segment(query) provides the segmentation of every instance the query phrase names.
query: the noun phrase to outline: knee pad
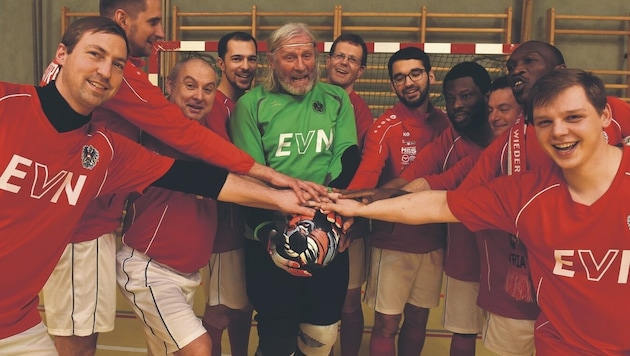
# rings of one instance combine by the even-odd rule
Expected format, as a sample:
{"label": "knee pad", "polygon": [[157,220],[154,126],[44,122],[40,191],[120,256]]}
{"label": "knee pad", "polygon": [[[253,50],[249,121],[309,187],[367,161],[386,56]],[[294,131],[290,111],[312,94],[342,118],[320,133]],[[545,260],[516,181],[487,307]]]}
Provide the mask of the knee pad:
{"label": "knee pad", "polygon": [[337,323],[323,326],[303,323],[299,325],[300,329],[298,337],[298,348],[303,354],[311,356],[328,356],[336,340],[338,331]]}

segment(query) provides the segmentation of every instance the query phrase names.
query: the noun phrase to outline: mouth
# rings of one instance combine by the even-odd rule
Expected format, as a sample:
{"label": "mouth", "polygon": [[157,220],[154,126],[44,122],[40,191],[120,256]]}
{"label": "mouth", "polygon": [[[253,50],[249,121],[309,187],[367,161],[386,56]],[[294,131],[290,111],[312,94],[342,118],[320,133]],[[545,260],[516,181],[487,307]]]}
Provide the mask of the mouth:
{"label": "mouth", "polygon": [[199,112],[203,110],[205,108],[201,105],[193,104],[187,104],[187,107],[191,110],[195,112]]}
{"label": "mouth", "polygon": [[235,75],[239,78],[243,79],[244,80],[249,80],[251,77],[252,76],[250,72],[245,72],[241,73],[236,73]]}
{"label": "mouth", "polygon": [[512,88],[514,92],[519,92],[523,90],[524,90],[526,83],[522,78],[514,78],[514,79],[512,82]]}
{"label": "mouth", "polygon": [[559,144],[555,144],[551,145],[558,151],[563,152],[568,152],[575,148],[577,146],[578,142],[576,141],[577,142],[563,143]]}
{"label": "mouth", "polygon": [[453,120],[459,122],[465,121],[468,117],[469,116],[467,112],[463,112],[456,112],[453,116]]}
{"label": "mouth", "polygon": [[344,69],[336,68],[335,67],[335,72],[340,73],[338,74],[344,75],[348,74],[348,71],[342,70]]}
{"label": "mouth", "polygon": [[290,79],[294,82],[296,82],[309,81],[309,77],[308,75],[305,75],[301,76],[294,76]]}
{"label": "mouth", "polygon": [[95,88],[102,91],[108,90],[108,87],[98,82],[88,80],[88,83]]}
{"label": "mouth", "polygon": [[408,95],[418,93],[420,91],[418,87],[417,86],[413,86],[413,87],[406,88],[403,90],[403,94]]}

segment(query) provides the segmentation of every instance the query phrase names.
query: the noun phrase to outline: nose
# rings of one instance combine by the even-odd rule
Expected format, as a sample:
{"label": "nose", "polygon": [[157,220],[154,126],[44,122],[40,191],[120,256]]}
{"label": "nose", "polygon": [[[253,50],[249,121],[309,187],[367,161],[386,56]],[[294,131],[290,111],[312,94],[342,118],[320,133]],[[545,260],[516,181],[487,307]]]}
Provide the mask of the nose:
{"label": "nose", "polygon": [[110,78],[111,76],[112,71],[113,63],[112,61],[104,60],[103,62],[102,60],[97,70],[98,73],[101,77],[106,78]]}
{"label": "nose", "polygon": [[298,56],[296,61],[295,62],[295,66],[297,70],[301,71],[305,69],[306,67],[306,65],[304,59],[300,56]]}
{"label": "nose", "polygon": [[165,37],[165,35],[162,23],[160,22],[155,28],[155,34],[154,32],[155,38],[156,36],[158,40],[163,40]]}
{"label": "nose", "polygon": [[565,125],[564,121],[560,120],[558,120],[553,122],[552,127],[552,134],[557,137],[564,135],[568,132],[567,125]]}

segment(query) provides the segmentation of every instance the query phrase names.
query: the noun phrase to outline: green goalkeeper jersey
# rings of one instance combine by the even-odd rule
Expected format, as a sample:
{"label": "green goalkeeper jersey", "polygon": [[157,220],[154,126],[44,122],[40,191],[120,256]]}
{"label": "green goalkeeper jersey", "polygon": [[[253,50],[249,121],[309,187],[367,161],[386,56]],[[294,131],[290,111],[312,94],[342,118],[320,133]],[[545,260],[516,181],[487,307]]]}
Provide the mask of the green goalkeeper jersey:
{"label": "green goalkeeper jersey", "polygon": [[261,86],[256,87],[239,99],[229,125],[232,139],[234,144],[250,154],[257,162],[271,167],[278,171],[293,177],[322,184],[326,184],[338,177],[342,170],[342,154],[350,147],[357,144],[357,139],[353,107],[346,92],[340,87],[318,82],[308,93],[302,96],[295,96],[284,93],[270,93]]}

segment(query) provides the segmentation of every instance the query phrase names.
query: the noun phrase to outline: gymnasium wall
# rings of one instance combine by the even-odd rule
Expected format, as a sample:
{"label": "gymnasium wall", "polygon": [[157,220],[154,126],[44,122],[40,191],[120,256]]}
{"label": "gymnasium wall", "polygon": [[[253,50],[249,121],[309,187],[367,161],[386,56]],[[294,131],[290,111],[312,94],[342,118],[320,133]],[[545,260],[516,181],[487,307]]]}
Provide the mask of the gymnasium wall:
{"label": "gymnasium wall", "polygon": [[[67,6],[74,12],[97,12],[98,0],[0,0],[0,45],[2,49],[2,64],[0,68],[0,81],[36,83],[41,72],[53,56],[61,35],[60,22],[62,6]],[[165,7],[165,23],[170,25],[170,9],[176,5],[186,11],[251,11],[251,6],[255,3],[260,11],[333,11],[334,5],[343,5],[343,11],[354,12],[418,12],[424,4],[430,12],[502,13],[510,5],[513,9],[513,25],[512,42],[520,42],[522,10],[523,0],[497,0],[475,1],[451,0],[353,0],[320,0],[314,1],[296,0],[268,0],[264,1],[246,0],[218,1],[182,0],[163,0]],[[562,50],[569,66],[587,68],[608,68],[625,69],[624,56],[628,51],[627,42],[620,38],[610,39],[594,36],[565,36],[556,40],[556,46]],[[595,3],[590,0],[532,0],[531,32],[530,39],[545,40],[546,26],[546,11],[553,6],[558,13],[567,14],[614,15],[630,16],[630,3],[625,0],[600,0]],[[418,41],[410,34],[371,35],[366,34],[364,38],[368,41]],[[379,18],[370,20],[386,24],[400,25],[399,21],[412,21]],[[452,41],[447,34],[428,39],[427,42],[447,42]],[[478,42],[500,42],[500,39],[490,39],[483,37]],[[466,42],[477,42],[477,36],[463,37]],[[622,29],[628,29],[630,24],[626,23]],[[165,30],[170,37],[170,27]],[[458,42],[463,41],[460,35]]]}

